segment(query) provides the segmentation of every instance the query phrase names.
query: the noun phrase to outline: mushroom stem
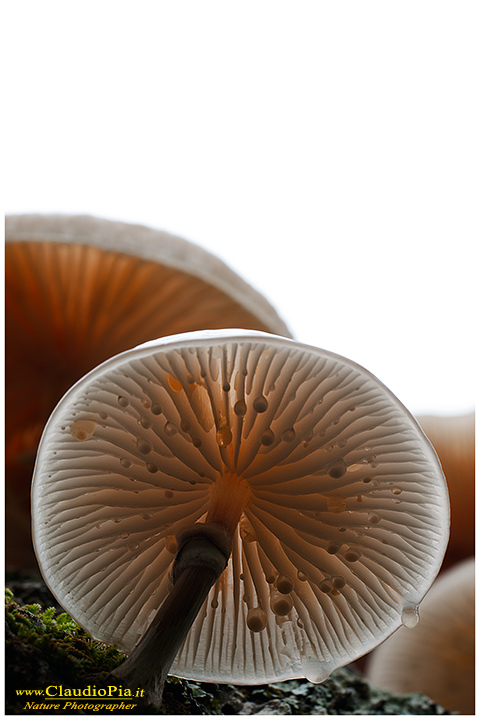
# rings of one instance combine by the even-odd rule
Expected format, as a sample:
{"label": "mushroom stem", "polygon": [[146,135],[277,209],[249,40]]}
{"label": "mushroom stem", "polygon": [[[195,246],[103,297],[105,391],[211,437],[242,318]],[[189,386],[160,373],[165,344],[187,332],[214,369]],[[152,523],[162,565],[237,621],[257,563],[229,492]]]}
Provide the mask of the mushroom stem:
{"label": "mushroom stem", "polygon": [[132,689],[144,688],[147,700],[160,708],[164,683],[173,661],[210,590],[225,568],[231,551],[231,537],[222,527],[206,523],[193,525],[178,536],[178,550],[171,573],[171,578],[174,584],[172,589],[145,633],[126,661],[113,671],[112,675],[121,680]]}

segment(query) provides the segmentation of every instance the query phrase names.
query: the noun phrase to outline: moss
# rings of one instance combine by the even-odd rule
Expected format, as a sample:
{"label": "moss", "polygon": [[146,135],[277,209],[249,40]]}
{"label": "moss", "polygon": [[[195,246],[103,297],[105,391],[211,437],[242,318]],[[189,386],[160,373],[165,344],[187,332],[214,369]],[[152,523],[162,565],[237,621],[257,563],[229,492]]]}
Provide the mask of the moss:
{"label": "moss", "polygon": [[[398,696],[371,688],[366,681],[349,669],[345,668],[337,671],[321,685],[314,685],[303,679],[260,686],[239,686],[198,683],[169,677],[165,686],[163,706],[160,711],[135,698],[130,702],[138,704],[134,709],[117,711],[123,714],[166,714],[171,715],[194,714],[220,715],[235,714],[307,715],[344,714],[362,715],[417,714],[449,714],[438,705],[420,695]],[[38,601],[24,605],[16,601],[12,591],[6,590],[6,713],[11,714],[25,714],[26,697],[18,695],[17,690],[42,690],[51,685],[67,688],[105,690],[113,683],[108,674],[123,661],[124,655],[113,648],[93,640],[68,614],[53,607],[43,607]],[[69,710],[62,708],[58,710],[49,709],[49,714],[94,714],[87,710]],[[45,702],[45,697],[38,697],[35,702]],[[44,709],[30,711],[45,714]],[[88,700],[76,698],[79,704]]]}

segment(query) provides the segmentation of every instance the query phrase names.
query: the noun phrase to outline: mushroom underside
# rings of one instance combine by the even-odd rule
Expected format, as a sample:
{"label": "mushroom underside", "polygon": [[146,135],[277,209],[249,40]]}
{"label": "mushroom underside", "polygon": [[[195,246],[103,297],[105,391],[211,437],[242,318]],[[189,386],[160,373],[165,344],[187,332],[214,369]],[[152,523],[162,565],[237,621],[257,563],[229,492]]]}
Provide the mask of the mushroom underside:
{"label": "mushroom underside", "polygon": [[418,605],[439,568],[447,537],[448,501],[441,471],[432,449],[414,421],[395,398],[368,372],[341,357],[265,334],[220,331],[157,341],[114,358],[76,385],[51,416],[40,448],[33,491],[35,545],[44,576],[61,603],[94,637],[131,653],[171,590],[169,575],[177,548],[176,538],[185,526],[221,517],[223,490],[238,502],[238,522],[232,534],[232,552],[227,567],[209,592],[173,664],[173,674],[213,682],[260,683],[305,676],[316,681],[377,645],[403,623],[412,623]]}

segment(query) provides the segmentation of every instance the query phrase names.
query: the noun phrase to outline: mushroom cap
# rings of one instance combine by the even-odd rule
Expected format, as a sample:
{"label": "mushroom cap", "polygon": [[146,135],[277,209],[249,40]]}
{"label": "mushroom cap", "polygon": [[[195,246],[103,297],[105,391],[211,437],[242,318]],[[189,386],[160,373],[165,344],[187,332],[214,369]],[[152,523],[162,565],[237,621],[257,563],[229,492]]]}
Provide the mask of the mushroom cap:
{"label": "mushroom cap", "polygon": [[367,674],[371,684],[402,693],[421,692],[451,711],[463,714],[474,714],[475,710],[475,562],[473,557],[454,566],[439,576],[423,600],[418,624],[413,628],[401,628],[372,654]]}
{"label": "mushroom cap", "polygon": [[432,444],[439,458],[446,478],[450,501],[451,513],[451,531],[443,567],[454,565],[460,561],[473,555],[475,551],[475,420],[474,411],[463,415],[451,416],[432,415],[418,416],[417,420]]}
{"label": "mushroom cap", "polygon": [[372,649],[392,633],[421,601],[440,567],[448,536],[448,494],[437,456],[415,420],[389,390],[364,368],[335,354],[263,332],[226,330],[179,335],[150,342],[110,359],[78,382],[62,399],[48,422],[39,448],[32,491],[34,545],[44,578],[63,607],[95,638],[130,652],[144,633],[169,590],[169,574],[176,549],[175,536],[187,526],[205,520],[213,494],[221,491],[231,502],[237,488],[246,484],[250,495],[233,537],[233,550],[226,569],[212,589],[171,668],[173,674],[198,680],[255,684],[305,676],[319,683],[337,668]]}
{"label": "mushroom cap", "polygon": [[[185,331],[236,326],[289,335],[288,329],[265,298],[209,252],[185,240],[151,228],[85,216],[27,214],[7,216],[5,265],[6,275],[6,417],[7,515],[15,532],[23,521],[29,527],[28,500],[35,453],[44,425],[59,399],[83,375],[109,357],[150,339]],[[8,542],[8,549],[17,550],[19,544]]]}

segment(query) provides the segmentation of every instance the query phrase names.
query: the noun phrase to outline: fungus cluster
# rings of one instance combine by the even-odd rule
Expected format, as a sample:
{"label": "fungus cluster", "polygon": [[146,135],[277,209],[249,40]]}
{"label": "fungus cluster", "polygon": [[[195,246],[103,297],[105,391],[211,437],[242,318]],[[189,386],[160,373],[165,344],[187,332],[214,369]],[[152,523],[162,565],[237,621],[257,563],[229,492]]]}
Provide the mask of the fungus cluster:
{"label": "fungus cluster", "polygon": [[7,564],[29,564],[31,551],[29,502],[30,486],[37,445],[48,417],[64,393],[83,375],[110,357],[150,339],[185,331],[236,326],[289,335],[288,329],[265,299],[218,259],[201,248],[180,238],[150,228],[83,216],[41,215],[12,215],[6,218],[5,281],[6,413],[5,454],[6,460]]}
{"label": "fungus cluster", "polygon": [[416,623],[418,606],[440,568],[448,536],[448,498],[442,471],[434,451],[412,416],[374,376],[346,358],[278,336],[246,330],[214,330],[162,338],[119,354],[90,372],[69,390],[50,417],[40,444],[32,487],[34,544],[42,573],[61,605],[95,638],[123,649],[130,656],[116,672],[128,685],[146,687],[151,700],[159,702],[166,673],[197,680],[257,684],[304,676],[319,683],[335,669],[370,651],[399,627]]}

